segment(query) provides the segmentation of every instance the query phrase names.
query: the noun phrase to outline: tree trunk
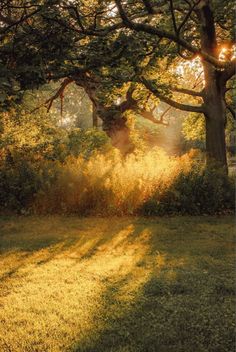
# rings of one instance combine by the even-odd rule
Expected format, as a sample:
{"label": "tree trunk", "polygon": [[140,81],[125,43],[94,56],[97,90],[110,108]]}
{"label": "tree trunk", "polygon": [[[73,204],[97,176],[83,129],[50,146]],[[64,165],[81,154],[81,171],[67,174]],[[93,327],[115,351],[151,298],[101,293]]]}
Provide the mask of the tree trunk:
{"label": "tree trunk", "polygon": [[[218,70],[210,63],[205,60],[202,60],[203,66],[205,82],[204,95],[204,102],[206,126],[206,142],[207,162],[208,166],[213,160],[219,167],[224,168],[227,172],[227,162],[225,136],[226,114],[225,94],[226,90],[226,82],[222,78],[222,72]],[[216,33],[214,17],[211,7],[211,1],[207,0],[201,0],[196,11],[198,16],[200,27],[201,48],[204,52],[217,59],[219,54],[219,50],[216,37]]]}
{"label": "tree trunk", "polygon": [[98,126],[98,118],[96,105],[93,103],[92,104],[92,117],[93,127],[97,128]]}
{"label": "tree trunk", "polygon": [[130,137],[130,129],[127,127],[125,118],[121,116],[118,116],[118,114],[114,114],[111,112],[108,114],[106,114],[106,118],[102,117],[103,123],[103,129],[107,134],[110,137],[112,145],[116,148],[119,149],[122,154],[122,155],[126,155],[134,151],[134,145],[131,140]]}
{"label": "tree trunk", "polygon": [[227,171],[227,166],[226,147],[225,138],[224,115],[222,117],[220,112],[215,112],[217,113],[212,112],[206,116],[206,145],[207,161],[207,165],[211,165],[213,161],[219,166],[225,168]]}
{"label": "tree trunk", "polygon": [[98,117],[102,120],[103,124],[103,129],[111,139],[111,142],[113,146],[120,150],[123,155],[130,153],[134,150],[134,146],[130,138],[130,130],[126,123],[126,118],[122,115],[128,108],[129,110],[129,105],[125,102],[119,105],[114,104],[110,106],[105,106],[98,97],[99,85],[95,84],[94,82],[89,80],[87,76],[82,76],[76,83],[78,85],[83,87],[85,91],[88,95],[93,105],[93,123],[97,123]]}
{"label": "tree trunk", "polygon": [[226,111],[225,96],[225,87],[221,81],[221,74],[214,68],[209,64],[205,62],[204,67],[206,84],[205,87],[204,101],[205,107],[206,135],[206,142],[207,164],[208,166],[214,162],[217,167],[224,168],[227,172],[226,140],[225,142]]}

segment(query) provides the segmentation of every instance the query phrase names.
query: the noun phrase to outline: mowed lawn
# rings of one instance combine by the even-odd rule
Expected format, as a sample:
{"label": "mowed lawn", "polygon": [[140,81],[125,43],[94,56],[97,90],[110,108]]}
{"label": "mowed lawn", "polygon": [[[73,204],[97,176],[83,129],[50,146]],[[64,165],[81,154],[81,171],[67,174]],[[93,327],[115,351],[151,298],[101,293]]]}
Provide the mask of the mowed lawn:
{"label": "mowed lawn", "polygon": [[112,352],[222,352],[235,351],[235,270],[234,217],[207,217],[117,218],[105,219],[101,218],[55,217],[2,217],[0,224],[0,352],[57,352],[61,351]]}

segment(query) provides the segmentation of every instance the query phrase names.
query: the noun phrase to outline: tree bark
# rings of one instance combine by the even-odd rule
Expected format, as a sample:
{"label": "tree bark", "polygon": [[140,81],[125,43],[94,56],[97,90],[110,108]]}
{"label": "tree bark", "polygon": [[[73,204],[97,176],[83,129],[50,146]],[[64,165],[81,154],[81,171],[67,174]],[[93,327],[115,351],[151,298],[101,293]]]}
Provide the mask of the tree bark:
{"label": "tree bark", "polygon": [[98,118],[96,105],[93,103],[92,104],[92,117],[93,127],[97,128],[98,126]]}
{"label": "tree bark", "polygon": [[216,166],[222,167],[227,171],[227,165],[226,144],[225,137],[226,115],[225,92],[225,87],[221,84],[220,79],[221,73],[219,72],[209,64],[205,62],[204,67],[206,84],[205,87],[204,100],[205,110],[206,138],[206,142],[207,164],[209,165],[215,162]]}
{"label": "tree bark", "polygon": [[103,120],[103,129],[107,134],[110,137],[112,145],[116,148],[119,149],[122,154],[122,155],[126,155],[134,151],[134,145],[131,140],[130,135],[130,130],[128,126],[126,124],[126,118],[121,115],[122,114],[109,112],[107,111],[106,117],[105,118],[101,116]]}
{"label": "tree bark", "polygon": [[[204,103],[204,112],[206,124],[206,143],[207,165],[211,165],[214,161],[220,168],[224,168],[227,172],[227,161],[225,136],[226,114],[225,94],[226,90],[226,83],[222,79],[223,72],[218,70],[210,63],[203,59],[203,65],[205,84],[203,97]],[[201,43],[201,47],[203,51],[217,59],[219,55],[213,14],[209,0],[202,0],[199,4],[198,10],[197,12],[200,24]]]}
{"label": "tree bark", "polygon": [[205,83],[204,95],[203,97],[205,109],[206,139],[207,166],[215,162],[216,166],[223,167],[227,172],[227,163],[226,146],[225,137],[226,115],[226,109],[225,96],[226,88],[225,84],[222,80],[222,73],[216,69],[210,64],[204,61],[203,66],[204,67]]}
{"label": "tree bark", "polygon": [[101,102],[98,96],[99,84],[96,84],[85,75],[79,78],[76,83],[80,86],[84,88],[90,99],[93,105],[93,125],[97,125],[99,117],[103,123],[102,127],[103,129],[111,140],[112,145],[116,148],[120,150],[123,155],[130,153],[134,150],[134,146],[131,140],[130,135],[130,129],[126,124],[127,120],[122,114],[131,107],[127,100],[119,105],[115,105],[107,106]]}
{"label": "tree bark", "polygon": [[226,144],[225,141],[225,118],[224,114],[220,111],[217,106],[209,113],[205,115],[206,125],[206,142],[207,164],[209,166],[214,162],[218,166],[225,168],[227,170]]}

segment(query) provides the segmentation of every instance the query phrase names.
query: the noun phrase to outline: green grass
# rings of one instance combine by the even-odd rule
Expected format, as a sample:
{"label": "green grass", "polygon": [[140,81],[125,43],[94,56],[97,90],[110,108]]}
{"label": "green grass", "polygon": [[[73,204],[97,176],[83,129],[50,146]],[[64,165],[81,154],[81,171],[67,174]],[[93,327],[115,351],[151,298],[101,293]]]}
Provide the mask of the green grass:
{"label": "green grass", "polygon": [[234,221],[232,217],[184,217],[147,219],[143,218],[117,218],[109,219],[95,218],[55,217],[0,217],[0,352],[57,352],[61,351],[114,352],[226,352],[235,350],[234,332],[235,328],[235,280]]}

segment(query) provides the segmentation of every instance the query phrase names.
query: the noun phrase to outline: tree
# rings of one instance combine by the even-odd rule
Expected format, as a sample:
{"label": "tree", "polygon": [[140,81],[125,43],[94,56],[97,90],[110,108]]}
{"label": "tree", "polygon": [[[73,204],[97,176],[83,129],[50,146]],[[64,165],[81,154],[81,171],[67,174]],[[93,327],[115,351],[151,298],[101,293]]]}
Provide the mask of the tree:
{"label": "tree", "polygon": [[[191,1],[160,1],[157,3],[150,0],[142,0],[137,7],[133,1],[129,2],[124,6],[120,0],[115,0],[121,18],[124,25],[133,31],[144,32],[156,37],[167,40],[174,45],[169,54],[180,55],[184,60],[188,60],[198,56],[201,58],[205,83],[203,89],[199,92],[177,87],[178,91],[191,96],[198,96],[202,98],[202,104],[198,106],[193,106],[176,102],[171,97],[163,96],[159,90],[158,85],[142,77],[141,78],[142,83],[156,96],[161,100],[174,107],[181,110],[201,113],[205,115],[206,131],[206,146],[208,162],[213,159],[226,168],[227,166],[225,136],[226,115],[227,105],[226,99],[227,83],[235,73],[235,59],[231,55],[222,62],[220,56],[223,46],[227,45],[228,51],[231,51],[233,46],[233,14],[231,9],[232,1],[211,1],[207,0]],[[136,9],[136,21],[129,18]],[[176,90],[176,88],[169,87],[170,91]]]}
{"label": "tree", "polygon": [[[226,108],[235,113],[229,103],[229,82],[235,72],[235,59],[232,55],[234,43],[232,1],[206,0],[176,0],[162,1],[142,0],[114,1],[96,0],[92,2],[87,0],[55,0],[53,1],[29,1],[27,5],[36,7],[24,9],[26,16],[30,15],[29,11],[37,11],[34,15],[20,23],[16,31],[8,30],[12,37],[9,43],[1,45],[1,59],[5,67],[9,68],[9,53],[11,57],[11,75],[17,77],[20,87],[24,89],[50,81],[66,78],[57,95],[61,96],[66,85],[72,81],[85,89],[93,103],[96,111],[104,122],[104,127],[116,143],[116,135],[125,135],[123,143],[129,144],[129,133],[124,112],[130,109],[157,123],[164,122],[155,118],[154,109],[159,100],[165,102],[175,109],[204,114],[206,126],[206,146],[208,163],[213,159],[227,169],[225,140]],[[203,70],[204,84],[190,89],[187,81],[181,86],[175,69],[182,63],[196,58],[200,58]],[[188,103],[183,102],[183,96],[188,97]],[[121,102],[118,103],[120,93],[119,88],[122,92]],[[223,60],[221,54],[224,47],[225,53]],[[14,15],[18,13],[15,9],[13,8]]]}
{"label": "tree", "polygon": [[[97,5],[103,18],[98,24],[95,19],[93,27],[80,9],[81,3],[85,6],[86,2],[74,2],[72,7],[78,13],[77,19],[73,23],[74,29],[88,35],[102,36],[114,31],[119,34],[123,28],[127,28],[126,35],[130,38],[129,31],[147,34],[146,39],[153,48],[154,57],[164,53],[160,48],[161,42],[166,45],[165,55],[174,62],[179,56],[184,60],[191,60],[199,56],[202,62],[204,81],[204,86],[201,91],[193,90],[183,87],[169,85],[168,90],[170,94],[163,94],[161,85],[154,80],[147,79],[142,69],[135,78],[140,82],[160,100],[177,109],[204,114],[206,129],[206,146],[208,163],[213,159],[227,169],[225,138],[226,110],[228,109],[234,114],[232,107],[227,103],[227,83],[235,73],[235,58],[232,53],[234,45],[234,32],[233,28],[234,18],[232,1],[206,0],[183,0],[155,1],[149,0],[135,1],[131,0],[127,1],[115,0],[119,17],[113,6],[114,2],[99,1]],[[172,98],[175,92],[179,92],[188,96],[201,98],[201,105],[191,105],[181,103]],[[223,49],[227,52],[223,61],[221,55]],[[156,39],[157,46],[153,45],[153,38]],[[105,11],[110,7],[110,12]],[[68,22],[66,26],[71,27]]]}
{"label": "tree", "polygon": [[[136,101],[130,92],[134,92],[134,86],[130,89],[128,82],[135,84],[135,67],[134,63],[144,59],[149,50],[149,46],[143,46],[145,38],[138,33],[137,37],[109,31],[97,35],[96,29],[92,28],[99,16],[99,26],[105,24],[103,16],[107,13],[110,20],[110,8],[99,0],[96,7],[91,9],[88,1],[80,2],[80,9],[83,13],[85,25],[91,28],[90,30],[78,30],[72,25],[73,21],[80,21],[76,2],[57,1],[40,3],[40,10],[28,20],[20,22],[18,18],[22,18],[22,12],[30,15],[35,5],[38,10],[39,4],[28,2],[26,7],[13,5],[17,3],[12,0],[5,9],[4,17],[8,13],[14,13],[15,23],[18,23],[17,28],[7,27],[8,41],[5,36],[0,48],[5,78],[10,89],[7,96],[14,97],[21,96],[23,91],[36,88],[48,82],[53,81],[63,80],[57,92],[46,102],[49,109],[56,98],[63,98],[65,90],[69,84],[74,82],[85,90],[93,104],[94,120],[97,115],[103,120],[103,128],[111,138],[113,145],[119,148],[125,154],[134,149],[129,134],[129,129],[126,124],[127,119],[124,115],[128,110],[132,109],[146,118],[158,124],[163,122],[161,117],[158,121],[153,113],[154,108],[147,110],[144,106],[149,94],[145,93],[139,96],[139,101]],[[18,89],[14,91],[12,82],[16,82]],[[138,40],[139,46],[135,45]],[[9,103],[7,99],[5,106]],[[84,24],[80,24],[84,29]]]}

